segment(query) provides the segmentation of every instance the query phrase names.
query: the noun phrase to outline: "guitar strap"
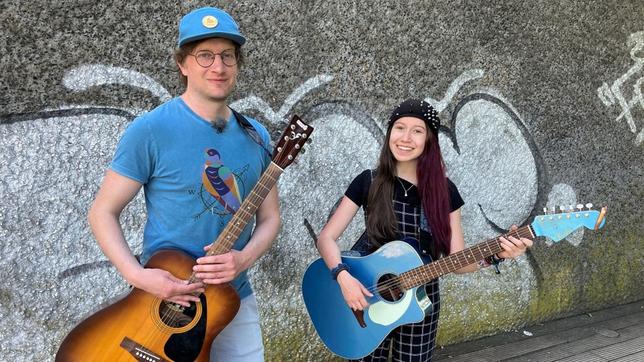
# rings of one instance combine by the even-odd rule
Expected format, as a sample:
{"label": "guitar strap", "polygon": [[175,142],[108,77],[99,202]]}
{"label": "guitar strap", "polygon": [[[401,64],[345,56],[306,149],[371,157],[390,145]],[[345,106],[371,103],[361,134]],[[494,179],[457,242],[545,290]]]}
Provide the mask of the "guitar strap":
{"label": "guitar strap", "polygon": [[[353,245],[350,250],[356,252],[358,252],[361,256],[365,256],[374,252],[377,248],[374,247],[369,240],[368,235],[366,229],[367,221],[368,217],[366,207],[364,213],[364,217],[365,229],[361,235],[358,239]],[[373,180],[373,173],[374,173],[373,169],[370,169],[370,174],[371,178],[369,187]]]}
{"label": "guitar strap", "polygon": [[273,158],[272,157],[272,152],[267,149],[265,145],[264,145],[258,132],[255,128],[250,121],[247,120],[244,116],[233,109],[229,107],[233,114],[236,120],[241,126],[249,137],[265,151],[269,159]]}

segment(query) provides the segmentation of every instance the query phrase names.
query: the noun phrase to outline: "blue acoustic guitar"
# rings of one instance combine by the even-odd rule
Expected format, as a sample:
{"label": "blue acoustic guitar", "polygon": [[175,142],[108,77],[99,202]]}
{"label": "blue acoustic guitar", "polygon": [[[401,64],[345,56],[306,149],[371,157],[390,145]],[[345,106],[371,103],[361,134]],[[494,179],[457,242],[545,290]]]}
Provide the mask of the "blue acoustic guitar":
{"label": "blue acoustic guitar", "polygon": [[[337,282],[332,279],[329,269],[321,258],[310,264],[303,277],[302,290],[306,307],[315,328],[322,341],[333,353],[348,359],[357,359],[372,353],[394,328],[402,325],[421,321],[433,306],[421,286],[438,277],[447,274],[497,253],[503,251],[498,237],[480,243],[426,265],[413,245],[404,241],[391,241],[370,255],[363,257],[343,255],[341,261],[349,266],[351,274],[375,295],[367,299],[369,306],[363,311],[354,312],[347,306]],[[579,206],[580,211],[541,215],[536,217],[531,224],[517,229],[503,236],[527,237],[546,236],[556,242],[561,240],[580,227],[597,230],[604,226],[606,209],[596,210],[584,210]]]}

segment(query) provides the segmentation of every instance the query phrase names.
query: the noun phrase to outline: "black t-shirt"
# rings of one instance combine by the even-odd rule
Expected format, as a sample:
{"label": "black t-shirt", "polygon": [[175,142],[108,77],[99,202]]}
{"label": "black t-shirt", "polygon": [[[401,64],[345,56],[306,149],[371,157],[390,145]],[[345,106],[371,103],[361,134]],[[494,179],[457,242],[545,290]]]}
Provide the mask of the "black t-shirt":
{"label": "black t-shirt", "polygon": [[[398,222],[398,230],[400,238],[409,237],[419,240],[421,253],[432,257],[432,259],[436,259],[431,234],[431,228],[428,224],[427,218],[423,215],[418,189],[416,186],[403,179],[396,177],[393,205],[395,214]],[[356,204],[364,209],[366,218],[368,218],[368,195],[372,180],[375,174],[373,170],[365,170],[354,179],[344,194]],[[455,211],[465,204],[456,186],[451,180],[447,179],[451,212]],[[363,252],[371,252],[375,249],[363,236],[360,241],[355,245],[353,249]]]}

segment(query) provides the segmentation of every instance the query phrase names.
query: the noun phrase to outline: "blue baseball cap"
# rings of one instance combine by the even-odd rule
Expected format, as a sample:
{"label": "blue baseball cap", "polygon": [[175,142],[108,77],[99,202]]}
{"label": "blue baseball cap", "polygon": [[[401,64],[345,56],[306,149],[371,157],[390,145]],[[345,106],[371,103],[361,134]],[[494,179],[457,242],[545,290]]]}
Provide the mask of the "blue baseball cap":
{"label": "blue baseball cap", "polygon": [[192,11],[184,16],[179,23],[179,33],[178,46],[180,47],[189,42],[202,39],[217,37],[229,39],[241,46],[245,43],[246,39],[240,32],[236,23],[232,17],[227,13],[220,9],[212,7],[204,7]]}

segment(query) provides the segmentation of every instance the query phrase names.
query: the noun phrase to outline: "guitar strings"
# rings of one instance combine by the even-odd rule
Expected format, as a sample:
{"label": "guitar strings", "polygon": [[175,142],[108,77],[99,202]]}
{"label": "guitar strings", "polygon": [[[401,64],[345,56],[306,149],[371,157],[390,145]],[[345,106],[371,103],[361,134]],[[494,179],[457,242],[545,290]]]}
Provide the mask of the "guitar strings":
{"label": "guitar strings", "polygon": [[[194,318],[183,313],[184,308],[191,308],[194,304],[194,308],[198,308],[195,302],[191,302],[191,307],[185,307],[175,303],[154,297],[150,307],[150,315],[158,315],[160,319],[161,323],[154,323],[158,326],[142,340],[136,342],[143,347],[150,345],[161,336],[168,336],[173,328],[178,328],[177,324],[183,316],[191,319],[190,324]],[[276,183],[279,175],[284,171],[280,168],[272,163],[251,191],[238,211],[242,217],[244,213],[250,219],[250,209],[257,210],[261,203]],[[236,222],[230,222],[222,232],[231,234],[231,237],[224,241],[222,240],[219,246],[228,249],[232,246],[233,242],[227,242],[228,240],[237,239],[238,235],[242,232],[248,221],[247,219],[242,227]],[[189,284],[198,280],[193,273],[189,279]],[[176,304],[178,310],[167,304]],[[154,310],[157,305],[159,310]],[[248,207],[252,205],[252,209]]]}
{"label": "guitar strings", "polygon": [[[284,152],[278,152],[269,165],[268,169],[263,173],[258,182],[244,201],[238,211],[241,211],[240,216],[246,213],[248,218],[252,217],[248,203],[253,206],[252,215],[257,210],[265,198],[277,182],[277,180],[283,171],[283,168],[276,164],[287,160],[283,158],[292,156]],[[178,311],[167,305],[170,302],[154,296],[151,307],[153,310],[156,305],[163,310],[159,316],[161,319],[161,326],[149,335],[144,343],[138,342],[141,346],[150,345],[150,341],[155,340],[161,334],[166,334],[164,329],[168,327],[172,328],[178,321],[180,317],[186,315],[182,312]],[[242,227],[236,222],[227,224],[222,233],[229,233],[235,238],[229,237],[227,242],[223,241],[217,243],[219,248],[230,249],[239,235],[247,225],[248,221],[247,219]],[[193,272],[189,279],[189,283],[199,280]],[[272,180],[272,185],[265,185],[266,178]],[[184,307],[175,303],[181,311]],[[157,314],[157,311],[151,310],[151,315]],[[265,188],[260,192],[259,187]],[[196,302],[190,302],[194,304],[197,309]],[[205,294],[201,292],[199,295]]]}
{"label": "guitar strings", "polygon": [[[443,259],[440,259],[435,262],[425,265],[419,267],[403,273],[406,276],[395,276],[382,283],[368,286],[366,286],[366,289],[375,294],[375,293],[382,294],[395,288],[399,289],[403,291],[401,284],[401,280],[406,279],[416,279],[425,276],[425,271],[433,267],[441,267],[440,263],[444,265],[449,257],[458,259],[464,252],[488,243],[495,243],[500,246],[500,238],[502,237],[513,236],[518,238],[523,237],[533,237],[533,234],[529,228],[529,225],[515,230],[508,233],[475,245],[469,248],[462,250]],[[416,286],[414,286],[404,290],[405,291]],[[468,264],[464,264],[463,266],[470,265]]]}
{"label": "guitar strings", "polygon": [[[276,164],[272,163],[271,164],[238,210],[236,215],[250,219],[268,193],[276,183],[280,175],[283,171]],[[246,225],[239,227],[239,220],[233,218],[226,226],[220,235],[228,234],[232,234],[232,237],[228,237],[215,244],[214,248],[223,249],[222,253],[228,251],[237,237],[243,230]],[[246,202],[247,202],[253,206],[253,208],[248,208]],[[259,193],[260,185],[263,190]],[[248,220],[244,220],[244,224],[247,224]],[[267,183],[270,185],[265,185]],[[270,188],[266,186],[271,186]]]}
{"label": "guitar strings", "polygon": [[[163,313],[160,316],[163,325],[167,325],[171,328],[176,327],[175,325],[184,314],[184,313],[175,310],[168,306],[166,306]],[[263,197],[257,194],[256,190],[254,189],[244,202],[242,206],[248,207],[251,204],[256,210],[257,204]],[[224,232],[233,235],[229,238],[225,238],[229,240],[234,239],[244,230],[240,226],[236,223],[229,223],[227,228]],[[193,272],[192,276],[190,277],[189,282],[192,283],[198,280]],[[247,212],[246,208],[240,208],[239,212],[245,213]],[[222,242],[227,250],[228,248],[226,242]],[[162,300],[161,303],[169,303]],[[180,306],[180,308],[185,308],[187,307]],[[257,185],[260,185],[259,181]]]}
{"label": "guitar strings", "polygon": [[[427,278],[426,272],[433,268],[437,277],[443,274],[447,274],[443,270],[442,266],[447,263],[450,257],[453,259],[455,258],[459,260],[464,256],[464,251],[470,251],[474,248],[479,248],[483,245],[486,245],[492,243],[499,245],[499,238],[505,236],[514,236],[518,237],[525,236],[532,236],[532,232],[526,227],[525,227],[478,244],[474,246],[451,255],[447,258],[441,259],[434,263],[428,264],[404,273],[400,276],[397,276],[377,285],[366,288],[372,292],[376,291],[380,293],[381,290],[390,290],[395,287],[401,290],[411,289],[412,287],[406,289],[401,287],[401,279],[410,279],[417,281],[416,279],[426,280]],[[467,264],[462,263],[463,266],[473,264],[468,262]],[[467,262],[466,258],[460,262]],[[442,270],[438,273],[437,267]]]}
{"label": "guitar strings", "polygon": [[[427,271],[433,268],[437,275],[437,277],[446,273],[442,270],[442,266],[448,262],[449,258],[461,260],[459,259],[463,256],[465,251],[470,251],[475,248],[479,249],[483,245],[488,245],[490,242],[499,246],[499,237],[512,236],[519,237],[524,236],[529,237],[533,234],[528,227],[525,227],[494,238],[458,252],[436,262],[419,267],[403,273],[403,276],[397,276],[379,285],[369,287],[369,291],[378,291],[378,288],[388,290],[393,286],[399,287],[401,279],[412,279],[416,280],[420,277],[425,277],[422,279],[426,279],[426,271]],[[473,263],[463,263],[463,266],[468,265]],[[436,270],[437,267],[441,269],[441,273]],[[460,262],[467,262],[466,258]]]}

